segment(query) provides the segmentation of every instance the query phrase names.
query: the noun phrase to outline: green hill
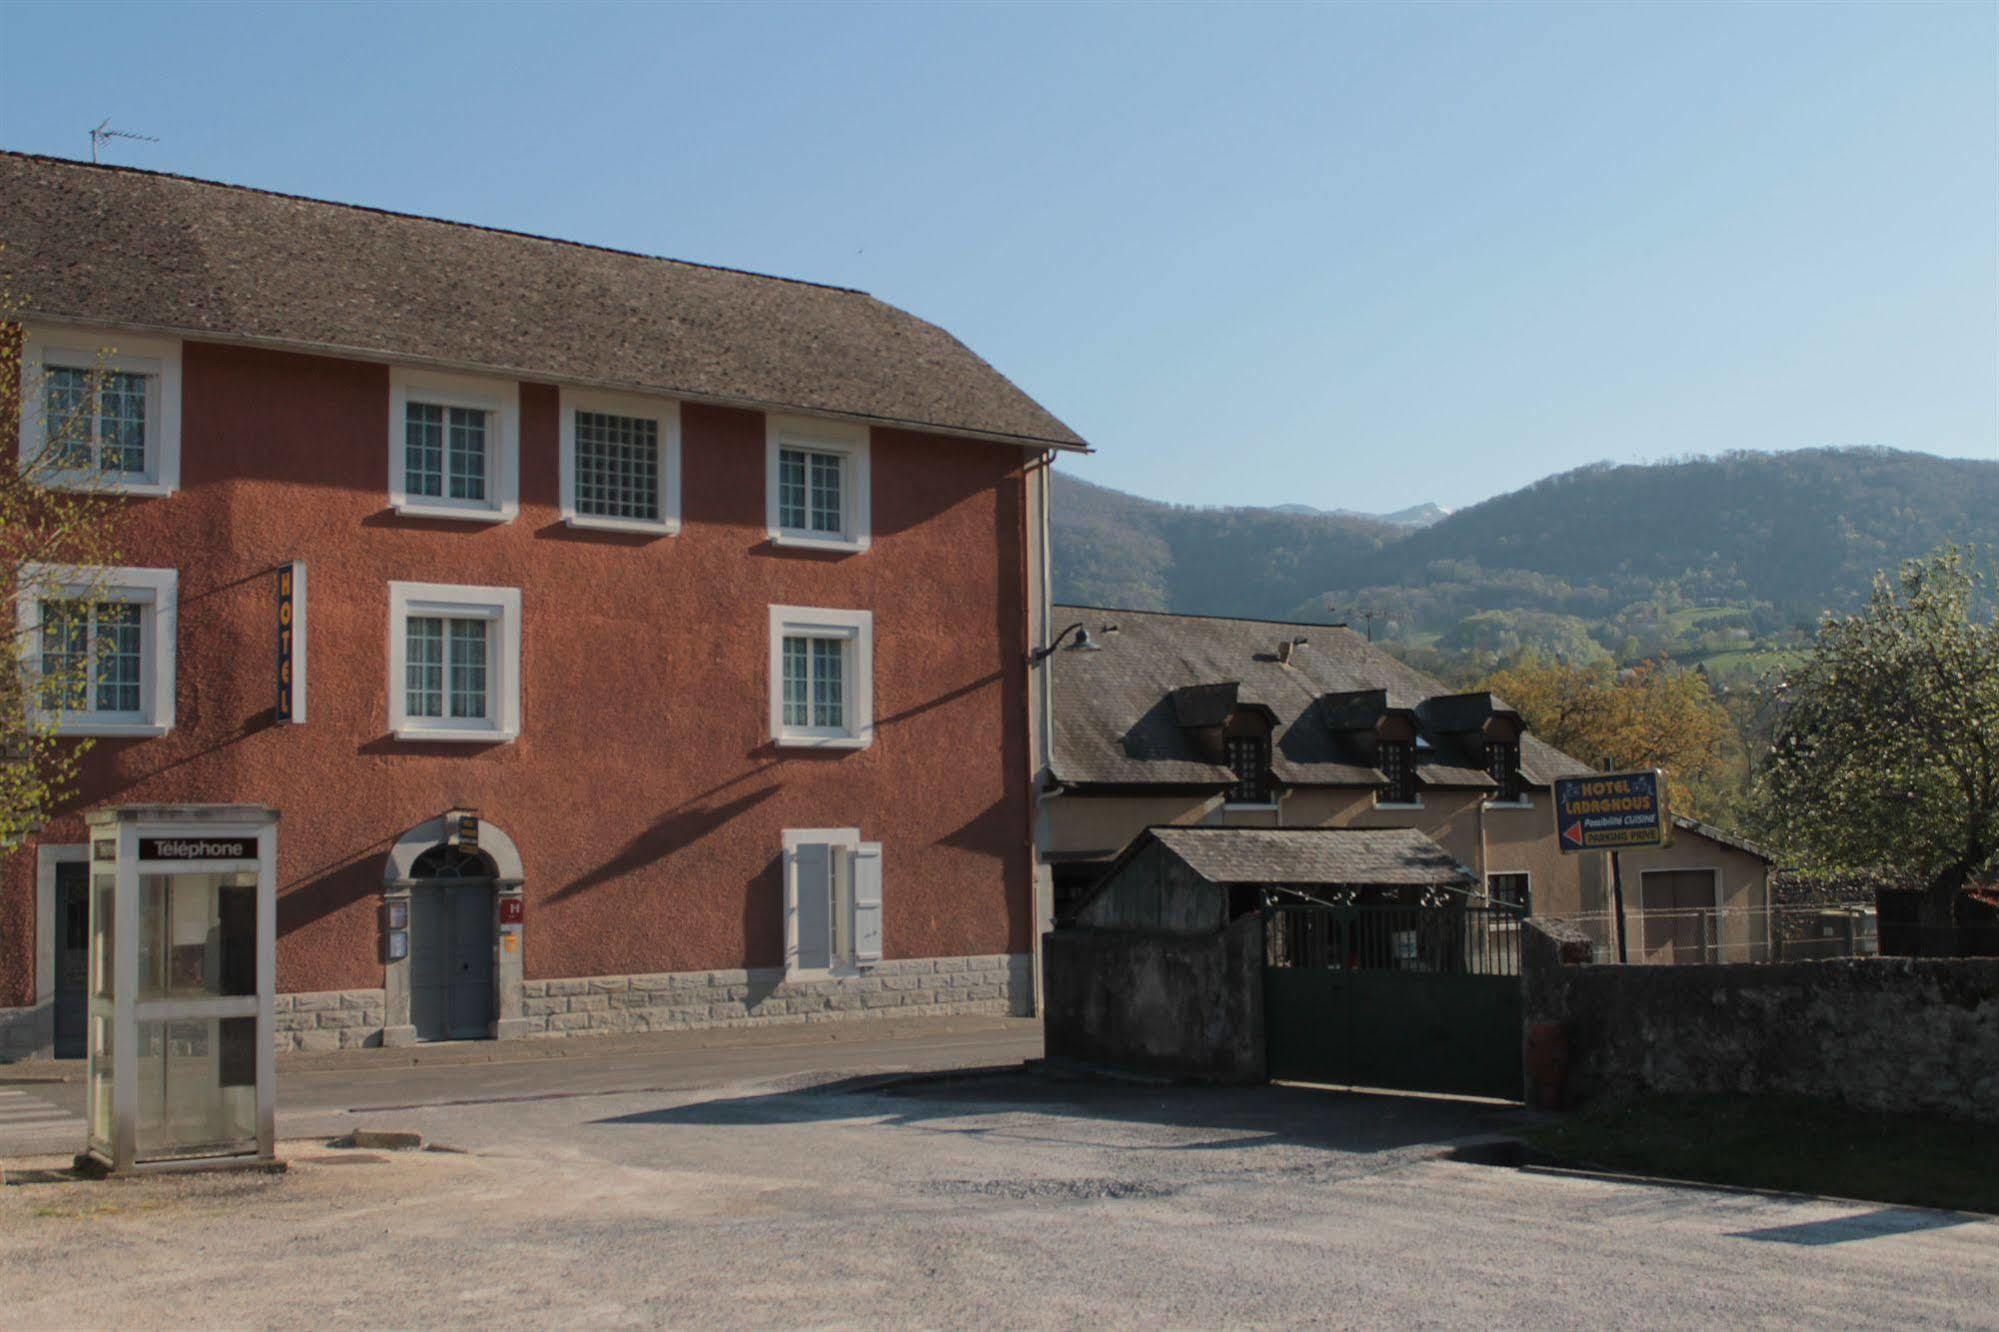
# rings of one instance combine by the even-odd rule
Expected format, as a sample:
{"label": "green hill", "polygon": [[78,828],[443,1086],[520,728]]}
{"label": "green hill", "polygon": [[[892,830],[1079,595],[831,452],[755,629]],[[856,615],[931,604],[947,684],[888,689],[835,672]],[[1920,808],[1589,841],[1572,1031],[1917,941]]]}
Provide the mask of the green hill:
{"label": "green hill", "polygon": [[1664,652],[1714,670],[1761,669],[1797,643],[1821,611],[1857,605],[1875,573],[1946,542],[1999,547],[1999,464],[1874,449],[1819,450],[1775,454],[1739,453],[1645,465],[1599,465],[1557,475],[1414,529],[1349,517],[1254,509],[1196,509],[1158,504],[1061,476],[1055,489],[1054,529],[1057,593],[1067,599],[1195,612],[1321,619],[1326,604],[1381,610],[1376,633],[1413,651],[1472,658],[1500,656],[1528,645],[1573,656],[1610,655],[1624,661]]}

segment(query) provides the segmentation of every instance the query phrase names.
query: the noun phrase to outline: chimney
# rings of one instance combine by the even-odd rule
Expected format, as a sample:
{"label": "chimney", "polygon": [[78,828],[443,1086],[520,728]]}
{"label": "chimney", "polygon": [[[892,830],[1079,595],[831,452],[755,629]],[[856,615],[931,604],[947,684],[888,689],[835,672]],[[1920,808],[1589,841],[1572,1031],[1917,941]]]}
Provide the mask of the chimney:
{"label": "chimney", "polygon": [[1293,640],[1285,639],[1278,644],[1276,653],[1277,659],[1280,663],[1289,663],[1294,647]]}

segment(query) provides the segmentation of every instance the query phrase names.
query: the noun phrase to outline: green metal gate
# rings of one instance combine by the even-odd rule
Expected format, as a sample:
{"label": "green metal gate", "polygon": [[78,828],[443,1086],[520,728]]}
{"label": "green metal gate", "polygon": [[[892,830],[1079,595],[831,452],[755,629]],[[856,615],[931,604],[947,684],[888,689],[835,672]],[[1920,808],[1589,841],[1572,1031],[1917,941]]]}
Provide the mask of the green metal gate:
{"label": "green metal gate", "polygon": [[1519,958],[1521,911],[1508,907],[1283,904],[1266,906],[1265,1020],[1269,1077],[1276,1079],[1522,1099],[1522,1017]]}

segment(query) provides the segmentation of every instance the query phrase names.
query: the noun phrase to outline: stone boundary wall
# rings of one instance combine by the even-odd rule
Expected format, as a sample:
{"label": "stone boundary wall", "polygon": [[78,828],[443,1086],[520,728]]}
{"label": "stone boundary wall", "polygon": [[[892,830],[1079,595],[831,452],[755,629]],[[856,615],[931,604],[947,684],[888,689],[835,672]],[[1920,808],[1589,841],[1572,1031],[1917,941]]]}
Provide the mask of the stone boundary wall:
{"label": "stone boundary wall", "polygon": [[1031,1015],[1032,1011],[1032,957],[1025,954],[885,961],[858,975],[786,981],[782,967],[524,981],[523,1014],[529,1037],[550,1038],[576,1034],[773,1025],[875,1018],[957,1014]]}
{"label": "stone boundary wall", "polygon": [[1558,1027],[1563,1101],[1572,1105],[1631,1092],[1793,1094],[1889,1113],[1921,1112],[1999,1124],[1999,959],[1872,958],[1682,966],[1580,965],[1564,961],[1562,941],[1529,922],[1538,938],[1522,951],[1530,1068],[1538,1032]]}
{"label": "stone boundary wall", "polygon": [[1251,914],[1207,934],[1177,934],[1129,929],[1059,928],[1043,936],[1044,1036],[1047,1056],[1105,1068],[1198,1081],[1257,1084],[1266,1080],[1266,1039],[1263,1002],[1264,928],[1262,914]]}

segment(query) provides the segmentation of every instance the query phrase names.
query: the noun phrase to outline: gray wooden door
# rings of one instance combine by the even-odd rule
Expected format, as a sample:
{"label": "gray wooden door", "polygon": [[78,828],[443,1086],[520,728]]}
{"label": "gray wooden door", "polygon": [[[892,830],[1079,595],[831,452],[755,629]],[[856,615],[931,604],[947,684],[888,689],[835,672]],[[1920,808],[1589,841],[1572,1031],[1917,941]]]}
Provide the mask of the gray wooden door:
{"label": "gray wooden door", "polygon": [[493,1013],[495,928],[493,887],[490,883],[454,885],[447,892],[449,905],[450,965],[446,1011],[447,1030],[453,1039],[488,1037]]}
{"label": "gray wooden door", "polygon": [[1694,964],[1707,961],[1706,951],[1707,922],[1715,908],[1716,892],[1715,873],[1709,870],[1646,871],[1641,877],[1644,961],[1659,963]]}
{"label": "gray wooden door", "polygon": [[420,1040],[475,1039],[489,1036],[493,1009],[494,895],[491,881],[446,881],[428,884],[420,882],[411,894],[410,949],[411,1020]]}
{"label": "gray wooden door", "polygon": [[54,924],[56,949],[54,987],[54,1056],[60,1058],[82,1058],[86,1052],[88,945],[88,865],[82,861],[66,861],[55,864]]}

